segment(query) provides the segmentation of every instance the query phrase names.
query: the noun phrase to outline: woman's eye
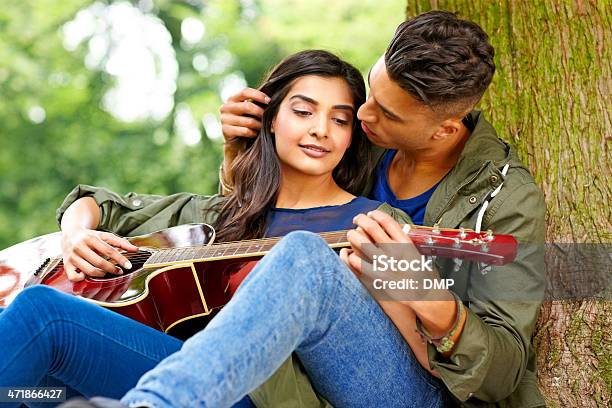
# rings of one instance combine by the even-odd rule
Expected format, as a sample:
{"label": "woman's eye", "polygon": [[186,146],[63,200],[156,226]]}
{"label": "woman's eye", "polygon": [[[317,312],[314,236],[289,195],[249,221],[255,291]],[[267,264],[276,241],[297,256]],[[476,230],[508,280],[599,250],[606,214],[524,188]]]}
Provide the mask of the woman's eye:
{"label": "woman's eye", "polygon": [[350,123],[350,121],[338,118],[335,118],[333,119],[337,124],[342,125],[349,125]]}
{"label": "woman's eye", "polygon": [[311,112],[303,110],[293,109],[293,111],[296,115],[306,117],[311,115]]}

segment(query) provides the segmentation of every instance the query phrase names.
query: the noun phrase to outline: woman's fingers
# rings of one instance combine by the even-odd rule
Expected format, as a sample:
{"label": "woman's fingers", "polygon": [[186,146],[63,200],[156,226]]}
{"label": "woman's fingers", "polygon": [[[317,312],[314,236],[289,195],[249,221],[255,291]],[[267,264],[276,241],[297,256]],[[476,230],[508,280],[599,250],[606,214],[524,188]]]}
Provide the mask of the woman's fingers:
{"label": "woman's fingers", "polygon": [[119,274],[122,272],[118,272],[116,265],[103,258],[100,254],[101,253],[99,248],[103,248],[104,251],[108,251],[106,248],[99,244],[93,244],[93,249],[89,247],[83,245],[75,248],[75,252],[79,257],[90,265],[97,269],[107,272],[115,274]]}
{"label": "woman's fingers", "polygon": [[118,248],[123,249],[129,252],[137,252],[139,248],[128,240],[124,238],[118,236],[111,233],[104,232],[100,232],[100,236],[102,240]]}
{"label": "woman's fingers", "polygon": [[62,247],[65,271],[68,277],[72,281],[78,281],[83,280],[86,276],[103,277],[106,273],[121,274],[121,269],[116,265],[120,265],[126,269],[131,269],[132,266],[130,262],[117,248],[132,252],[138,251],[138,247],[134,245],[127,240],[110,233],[90,230],[78,230],[71,233],[67,233],[63,240]]}
{"label": "woman's fingers", "polygon": [[71,262],[77,269],[79,271],[83,273],[88,276],[99,277],[105,277],[106,272],[97,268],[96,268],[83,259],[81,258],[74,258]]}
{"label": "woman's fingers", "polygon": [[64,270],[69,280],[75,282],[81,281],[85,279],[85,274],[76,270],[76,266],[70,262],[65,258],[64,258],[63,262],[64,266]]}

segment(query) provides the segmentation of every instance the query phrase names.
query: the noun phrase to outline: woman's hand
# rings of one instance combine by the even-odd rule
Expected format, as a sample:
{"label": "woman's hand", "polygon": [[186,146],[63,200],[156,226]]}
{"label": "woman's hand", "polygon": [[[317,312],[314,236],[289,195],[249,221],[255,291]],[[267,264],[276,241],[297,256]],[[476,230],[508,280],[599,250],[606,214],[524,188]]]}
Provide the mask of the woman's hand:
{"label": "woman's hand", "polygon": [[122,274],[122,270],[116,265],[120,265],[126,269],[131,269],[132,265],[127,258],[120,253],[118,248],[130,252],[138,251],[138,247],[132,244],[128,240],[107,232],[81,228],[74,228],[62,233],[62,249],[64,269],[70,281],[82,281],[86,276],[103,277],[107,272],[118,275]]}

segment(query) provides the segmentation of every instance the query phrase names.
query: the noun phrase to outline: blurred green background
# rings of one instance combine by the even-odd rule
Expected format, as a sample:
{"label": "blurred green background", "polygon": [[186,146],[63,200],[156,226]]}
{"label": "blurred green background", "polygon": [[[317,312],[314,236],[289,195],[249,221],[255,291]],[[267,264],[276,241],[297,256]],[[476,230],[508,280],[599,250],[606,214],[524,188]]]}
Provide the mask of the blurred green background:
{"label": "blurred green background", "polygon": [[66,194],[78,183],[99,185],[124,193],[131,191],[166,194],[182,191],[213,193],[217,188],[217,171],[222,155],[218,109],[223,99],[245,85],[257,86],[268,69],[289,53],[307,48],[324,48],[337,53],[356,65],[365,74],[371,65],[384,51],[396,27],[405,17],[405,1],[361,0],[358,8],[353,1],[323,0],[295,1],[279,0],[141,0],[135,1],[37,0],[3,0],[0,14],[0,248],[56,230],[55,211]]}

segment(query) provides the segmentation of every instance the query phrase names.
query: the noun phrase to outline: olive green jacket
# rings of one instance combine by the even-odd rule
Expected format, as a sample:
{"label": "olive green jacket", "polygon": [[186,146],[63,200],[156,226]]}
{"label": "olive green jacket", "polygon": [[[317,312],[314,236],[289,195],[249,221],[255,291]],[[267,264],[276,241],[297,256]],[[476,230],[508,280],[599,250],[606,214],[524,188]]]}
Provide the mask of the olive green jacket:
{"label": "olive green jacket", "polygon": [[[527,169],[520,161],[515,150],[498,138],[492,126],[476,111],[469,115],[475,127],[456,165],[437,187],[426,208],[425,225],[439,224],[443,228],[474,228],[481,211],[482,231],[490,229],[497,234],[510,234],[526,246],[519,251],[516,260],[509,265],[487,267],[476,262],[457,263],[439,258],[436,263],[441,276],[455,279],[454,291],[463,299],[468,311],[465,327],[450,357],[444,358],[430,345],[428,350],[430,367],[438,372],[459,407],[518,407],[525,408],[545,406],[536,383],[536,360],[531,338],[544,289],[544,262],[543,251],[545,206],[542,193]],[[82,196],[94,196],[102,211],[99,228],[126,236],[146,233],[172,225],[193,222],[212,222],[217,214],[213,211],[205,211],[221,201],[219,196],[206,197],[184,193],[165,197],[135,194],[121,196],[102,189],[79,185],[71,192],[58,212],[58,221],[70,203]],[[329,406],[328,402],[318,396],[310,384],[298,361],[294,358],[287,361],[269,380],[250,395],[258,407],[310,407]],[[486,200],[489,206],[482,212]],[[384,152],[378,151],[379,160]],[[502,171],[507,164],[505,176]]]}

